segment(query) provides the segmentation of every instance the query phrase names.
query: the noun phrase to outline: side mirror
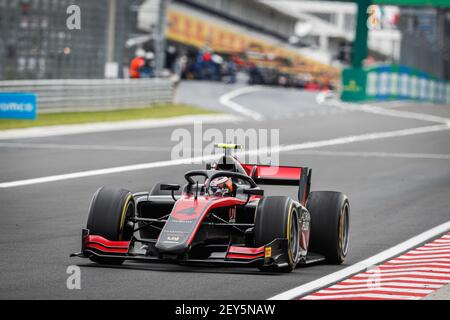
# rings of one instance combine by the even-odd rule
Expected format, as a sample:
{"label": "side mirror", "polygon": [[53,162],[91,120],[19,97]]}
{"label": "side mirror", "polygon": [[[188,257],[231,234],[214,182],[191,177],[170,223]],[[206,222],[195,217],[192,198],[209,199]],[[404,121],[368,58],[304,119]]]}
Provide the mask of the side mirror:
{"label": "side mirror", "polygon": [[178,191],[180,189],[180,185],[176,184],[160,184],[160,190],[171,191]]}
{"label": "side mirror", "polygon": [[256,195],[263,196],[264,194],[264,190],[259,188],[260,187],[256,187],[254,188],[244,189],[243,192],[244,194],[251,195]]}
{"label": "side mirror", "polygon": [[174,192],[180,189],[180,185],[176,184],[160,184],[160,190],[162,190],[171,191],[171,195],[173,200],[176,202],[177,200],[175,196]]}

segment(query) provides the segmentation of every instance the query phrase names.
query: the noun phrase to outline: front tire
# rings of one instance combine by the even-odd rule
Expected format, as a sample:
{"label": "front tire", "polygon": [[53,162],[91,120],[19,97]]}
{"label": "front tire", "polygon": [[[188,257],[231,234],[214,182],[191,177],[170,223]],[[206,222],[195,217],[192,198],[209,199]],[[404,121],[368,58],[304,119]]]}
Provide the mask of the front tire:
{"label": "front tire", "polygon": [[315,252],[324,255],[328,262],[332,264],[342,264],[348,254],[349,240],[350,207],[347,196],[339,192],[327,191],[318,191],[316,192],[311,192],[307,200],[307,208],[310,213],[311,221],[311,233],[309,251]]}
{"label": "front tire", "polygon": [[[91,234],[101,236],[112,241],[129,241],[133,233],[133,226],[126,221],[135,214],[135,203],[132,193],[128,190],[103,187],[96,191],[91,202],[87,224],[87,228]],[[96,263],[114,265],[119,265],[123,263],[124,259],[110,258],[101,258],[93,256],[89,258]]]}
{"label": "front tire", "polygon": [[[295,269],[298,260],[299,250],[299,224],[297,207],[291,198],[283,196],[269,196],[261,199],[256,210],[254,233],[255,237],[255,244],[257,247],[265,245],[278,238],[288,238],[288,267],[277,269],[275,271],[290,272]],[[273,270],[261,267],[261,271],[273,271]]]}

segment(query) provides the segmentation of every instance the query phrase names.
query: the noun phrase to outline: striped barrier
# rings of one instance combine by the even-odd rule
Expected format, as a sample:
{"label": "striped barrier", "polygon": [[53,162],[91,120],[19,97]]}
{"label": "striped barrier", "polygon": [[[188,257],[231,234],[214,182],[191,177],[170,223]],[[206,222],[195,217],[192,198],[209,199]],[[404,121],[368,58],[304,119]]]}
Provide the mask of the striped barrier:
{"label": "striped barrier", "polygon": [[410,99],[420,101],[438,103],[450,104],[450,83],[426,73],[409,67],[396,65],[390,65],[388,66],[379,66],[361,69],[345,69],[342,76],[343,86],[341,97],[342,100],[347,101],[384,100],[389,100]]}

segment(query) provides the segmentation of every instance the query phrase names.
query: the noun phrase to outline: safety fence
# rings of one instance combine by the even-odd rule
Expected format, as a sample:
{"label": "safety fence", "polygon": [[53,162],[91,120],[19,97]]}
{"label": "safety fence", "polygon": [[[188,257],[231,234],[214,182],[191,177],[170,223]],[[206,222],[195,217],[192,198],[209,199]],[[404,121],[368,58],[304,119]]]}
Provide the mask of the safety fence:
{"label": "safety fence", "polygon": [[343,71],[342,79],[343,83],[341,96],[342,100],[347,101],[382,100],[387,100],[410,99],[427,102],[441,103],[450,104],[450,82],[445,81],[424,72],[409,67],[398,65],[389,65],[387,66],[379,66],[360,69],[351,68]]}
{"label": "safety fence", "polygon": [[38,112],[58,112],[104,110],[133,108],[144,107],[155,104],[168,103],[173,102],[174,87],[172,82],[167,79],[96,79],[94,80],[26,80],[0,81],[0,92],[19,93],[32,93],[36,95],[37,100]]}

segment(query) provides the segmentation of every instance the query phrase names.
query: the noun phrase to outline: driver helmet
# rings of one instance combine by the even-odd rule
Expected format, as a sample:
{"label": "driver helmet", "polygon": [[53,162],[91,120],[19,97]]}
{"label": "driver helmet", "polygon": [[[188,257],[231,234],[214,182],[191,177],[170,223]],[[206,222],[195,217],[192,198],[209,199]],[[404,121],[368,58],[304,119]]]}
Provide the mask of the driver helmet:
{"label": "driver helmet", "polygon": [[223,176],[224,177],[219,177],[212,180],[210,184],[211,190],[212,190],[214,195],[231,195],[234,189],[233,187],[233,183],[231,179],[231,178]]}

